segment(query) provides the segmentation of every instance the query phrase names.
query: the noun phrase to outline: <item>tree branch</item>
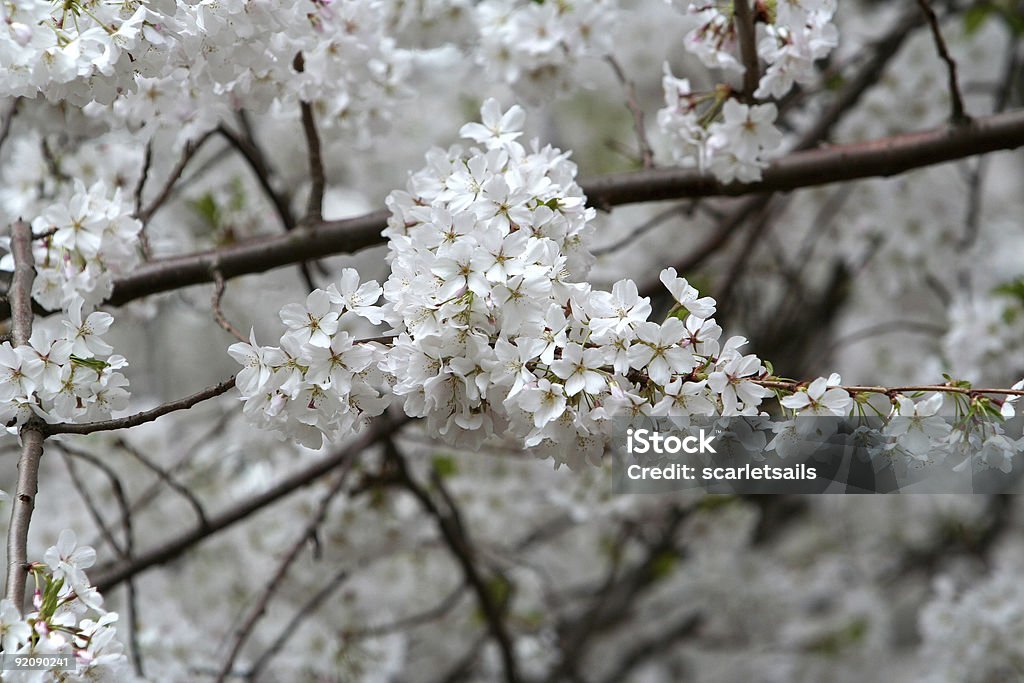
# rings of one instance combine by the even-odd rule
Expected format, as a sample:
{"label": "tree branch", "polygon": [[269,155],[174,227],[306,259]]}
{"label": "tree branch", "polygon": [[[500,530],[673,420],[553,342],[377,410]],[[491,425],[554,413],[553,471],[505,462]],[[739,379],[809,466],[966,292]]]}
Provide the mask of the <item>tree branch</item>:
{"label": "tree branch", "polygon": [[351,470],[352,460],[347,460],[344,468],[322,498],[316,511],[300,535],[280,562],[272,577],[261,594],[249,615],[236,630],[234,643],[220,670],[216,679],[216,683],[222,683],[229,675],[239,654],[259,620],[265,612],[271,600],[283,582],[288,572],[309,540],[315,537],[318,529],[324,522],[332,502],[341,490],[347,480],[347,476]]}
{"label": "tree branch", "polygon": [[627,98],[626,105],[632,115],[634,129],[637,139],[642,166],[646,169],[654,167],[653,152],[647,137],[643,111],[638,102],[634,83],[626,77],[625,72],[613,55],[607,55],[606,59],[625,90]]}
{"label": "tree branch", "polygon": [[385,444],[389,458],[395,465],[403,485],[420,503],[426,512],[435,520],[443,539],[460,566],[467,582],[475,593],[489,630],[499,649],[504,667],[506,682],[517,683],[520,679],[513,641],[505,623],[504,608],[496,599],[491,587],[481,574],[476,564],[474,548],[462,523],[458,509],[444,487],[439,477],[434,477],[433,484],[439,490],[448,508],[448,512],[443,511],[424,488],[409,473],[404,459],[391,439],[386,439]]}
{"label": "tree branch", "polygon": [[[27,540],[36,497],[38,490],[38,474],[45,436],[40,427],[41,421],[36,418],[30,418],[21,429],[22,449],[18,464],[18,476],[7,537],[8,567],[5,595],[19,611],[23,611],[26,579],[28,570],[27,555]],[[23,221],[17,220],[12,227],[11,250],[16,265],[8,296],[12,314],[12,339],[15,346],[27,345],[31,336],[33,320],[32,290],[35,274],[31,226]]]}
{"label": "tree branch", "polygon": [[733,4],[734,8],[734,23],[740,50],[741,59],[744,66],[743,89],[743,98],[748,102],[752,101],[759,82],[759,65],[755,39],[755,23],[749,0],[735,0]]}
{"label": "tree branch", "polygon": [[[711,176],[687,169],[650,169],[605,176],[580,183],[591,205],[606,210],[619,205],[683,198],[753,195],[771,191],[786,191],[872,177],[889,177],[917,168],[1001,150],[1012,150],[1024,145],[1024,109],[975,119],[969,125],[951,126],[863,142],[795,152],[769,165],[760,182],[722,184]],[[256,273],[334,254],[355,252],[385,242],[380,233],[387,224],[388,211],[376,211],[359,217],[322,223],[315,227],[299,227],[285,235],[255,238],[230,247],[152,261],[116,282],[107,303],[117,306],[153,294],[214,280],[214,267],[227,279],[245,274]],[[0,305],[0,315],[8,311]]]}
{"label": "tree branch", "polygon": [[355,457],[376,443],[387,434],[392,434],[409,419],[403,417],[382,421],[366,431],[348,446],[285,478],[272,487],[209,518],[208,523],[189,530],[167,539],[158,546],[138,554],[131,563],[119,563],[98,568],[93,582],[97,589],[103,592],[149,568],[169,562],[193,546],[246,518],[291,493],[309,484]]}
{"label": "tree branch", "polygon": [[77,434],[82,435],[102,431],[109,431],[129,428],[153,421],[162,416],[179,410],[189,409],[197,404],[225,393],[235,386],[235,378],[233,377],[217,385],[203,390],[185,398],[163,404],[153,409],[122,418],[86,423],[65,423],[49,424],[42,427],[47,435],[64,434]]}
{"label": "tree branch", "polygon": [[966,114],[957,72],[957,64],[950,54],[945,40],[942,34],[937,16],[927,0],[916,0],[927,20],[939,55],[946,64],[948,75],[951,104],[951,115],[950,120],[952,124],[959,125],[969,122],[971,118]]}

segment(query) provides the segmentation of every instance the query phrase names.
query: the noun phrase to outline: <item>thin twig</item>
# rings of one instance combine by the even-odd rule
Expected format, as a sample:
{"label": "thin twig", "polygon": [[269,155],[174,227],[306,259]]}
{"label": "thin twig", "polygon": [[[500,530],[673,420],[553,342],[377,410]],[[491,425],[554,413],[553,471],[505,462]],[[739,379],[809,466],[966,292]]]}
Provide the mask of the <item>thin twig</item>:
{"label": "thin twig", "polygon": [[[142,167],[140,173],[134,193],[135,215],[138,216],[142,210],[143,193],[151,167],[153,154],[153,147],[151,139],[147,144],[145,149]],[[147,225],[144,222],[139,234],[140,243],[143,255],[147,262],[151,257],[151,253],[150,246],[146,230]]]}
{"label": "thin twig", "polygon": [[[131,561],[134,553],[134,530],[131,511],[123,484],[113,468],[99,458],[89,453],[70,447],[64,443],[57,443],[57,447],[63,452],[68,470],[86,505],[101,531],[106,536],[116,552],[126,561]],[[118,545],[112,533],[107,529],[99,512],[83,483],[79,480],[72,462],[72,456],[82,459],[99,469],[107,478],[121,513],[122,526],[125,538],[123,546]],[[140,677],[145,678],[144,662],[139,639],[139,615],[137,590],[133,579],[126,582],[129,619],[129,635],[133,664],[136,674]]]}
{"label": "thin twig", "polygon": [[273,575],[247,618],[236,630],[234,643],[216,679],[216,683],[222,683],[231,672],[237,658],[256,625],[265,612],[271,600],[283,582],[288,572],[309,540],[315,537],[318,530],[325,520],[331,504],[336,496],[341,492],[351,470],[352,461],[349,459],[328,490],[323,496],[316,511],[302,532],[279,563]]}
{"label": "thin twig", "polygon": [[441,494],[448,508],[447,513],[442,510],[423,486],[418,483],[409,472],[405,460],[392,439],[388,438],[385,442],[387,456],[394,464],[405,488],[416,498],[427,513],[435,520],[443,539],[460,566],[467,582],[474,591],[492,637],[498,646],[504,668],[505,680],[509,683],[517,683],[520,679],[513,641],[506,624],[504,613],[505,606],[497,601],[491,587],[480,572],[476,564],[476,553],[466,530],[462,523],[458,508],[444,487],[439,477],[435,476],[431,481]]}
{"label": "thin twig", "polygon": [[247,344],[250,340],[244,336],[236,327],[229,322],[223,313],[221,306],[222,299],[226,288],[226,281],[219,271],[214,271],[215,285],[211,304],[214,318],[220,327],[240,341]]}
{"label": "thin twig", "polygon": [[94,584],[98,590],[103,591],[151,567],[160,565],[174,559],[191,547],[247,518],[251,515],[291,493],[309,484],[347,462],[375,444],[387,434],[394,433],[397,428],[409,420],[403,416],[378,422],[349,445],[286,477],[270,488],[240,502],[220,513],[209,517],[209,525],[196,527],[163,541],[159,546],[138,554],[132,563],[120,563],[100,568],[96,573]]}
{"label": "thin twig", "polygon": [[0,151],[9,136],[13,121],[17,114],[22,99],[19,97],[13,100],[0,130]]}
{"label": "thin twig", "polygon": [[[299,227],[292,212],[290,204],[291,199],[287,193],[277,191],[273,186],[271,170],[264,154],[256,142],[252,129],[244,112],[240,112],[239,118],[245,132],[244,137],[236,134],[225,125],[221,125],[216,129],[245,159],[253,172],[264,193],[273,205],[285,232],[292,232]],[[303,261],[299,263],[301,275],[307,287],[311,291],[316,288],[308,263]]]}
{"label": "thin twig", "polygon": [[593,249],[592,252],[594,256],[602,256],[634,244],[638,238],[661,225],[674,216],[686,214],[692,207],[692,205],[678,205],[670,207],[652,217],[633,229],[621,239],[609,245]]}
{"label": "thin twig", "polygon": [[645,169],[654,167],[653,152],[647,137],[643,111],[638,102],[635,85],[631,80],[627,78],[623,69],[614,56],[609,54],[605,57],[627,94],[626,105],[632,115],[634,129],[637,139],[642,165]]}
{"label": "thin twig", "polygon": [[343,568],[337,572],[293,614],[291,618],[272,643],[264,649],[247,673],[246,678],[251,681],[257,677],[270,661],[272,657],[281,652],[288,641],[296,632],[300,624],[321,608],[333,592],[342,586],[349,573],[348,568]]}
{"label": "thin twig", "polygon": [[209,527],[209,520],[202,504],[191,490],[172,477],[170,473],[160,467],[132,445],[122,438],[115,439],[115,445],[123,450],[137,460],[150,471],[157,475],[159,479],[183,497],[193,509],[202,527]]}
{"label": "thin twig", "polygon": [[57,449],[61,451],[66,468],[74,486],[103,538],[111,548],[122,560],[129,560],[126,550],[118,540],[104,519],[91,494],[85,486],[72,460],[71,454],[64,444],[56,443]]}
{"label": "thin twig", "polygon": [[163,404],[155,408],[126,417],[86,423],[66,423],[48,424],[43,427],[47,435],[64,434],[89,434],[101,431],[107,431],[130,428],[153,421],[162,416],[176,411],[188,409],[206,400],[222,395],[235,386],[235,378],[233,377],[217,385],[206,389],[190,396]]}
{"label": "thin twig", "polygon": [[215,130],[221,135],[237,150],[248,163],[264,193],[274,206],[280,220],[286,231],[292,230],[296,224],[289,205],[289,199],[285,194],[277,191],[272,185],[270,172],[262,152],[251,139],[238,135],[223,124]]}
{"label": "thin twig", "polygon": [[[213,130],[204,134],[194,141],[190,141],[186,143],[181,155],[169,174],[156,198],[144,209],[137,210],[136,216],[144,226],[148,225],[153,216],[166,202],[189,162],[212,135]],[[137,196],[141,204],[142,194],[141,180]]]}
{"label": "thin twig", "polygon": [[937,15],[927,0],[916,0],[927,20],[939,55],[945,63],[947,68],[951,103],[951,115],[950,120],[953,125],[961,125],[969,123],[971,119],[966,113],[962,94],[958,79],[957,64],[950,54],[945,40],[943,36]]}
{"label": "thin twig", "polygon": [[[317,130],[314,111],[311,103],[304,100],[300,102],[302,124],[307,147],[311,182],[311,190],[307,205],[307,210],[303,222],[311,225],[315,225],[323,221],[322,207],[326,181],[321,149],[321,141]],[[304,71],[304,61],[303,54],[299,51],[293,61],[293,67],[300,73]]]}

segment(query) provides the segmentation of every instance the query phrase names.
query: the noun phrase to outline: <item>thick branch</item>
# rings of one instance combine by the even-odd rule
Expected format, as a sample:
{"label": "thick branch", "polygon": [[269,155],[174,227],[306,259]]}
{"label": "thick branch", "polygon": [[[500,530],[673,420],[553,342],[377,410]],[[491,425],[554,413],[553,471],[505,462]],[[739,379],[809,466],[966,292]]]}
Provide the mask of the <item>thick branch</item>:
{"label": "thick branch", "polygon": [[[22,612],[28,568],[27,557],[27,542],[30,523],[38,490],[38,474],[45,436],[40,429],[38,420],[30,419],[21,429],[22,450],[18,465],[18,476],[7,537],[8,569],[5,596]],[[11,249],[15,264],[14,274],[9,292],[9,299],[12,312],[12,338],[15,346],[26,345],[31,337],[33,319],[32,298],[32,288],[35,275],[31,227],[20,219],[12,227]]]}
{"label": "thick branch", "polygon": [[933,130],[911,133],[865,142],[831,146],[793,153],[771,164],[764,172],[761,182],[722,184],[710,176],[684,169],[665,169],[638,171],[607,176],[585,184],[584,189],[592,204],[600,207],[640,202],[703,196],[738,196],[773,191],[785,191],[865,178],[893,176],[913,169],[1000,150],[1016,149],[1024,144],[1024,111],[1018,111],[976,119],[970,125],[941,127]]}
{"label": "thick branch", "polygon": [[[1024,109],[974,120],[968,125],[950,126],[871,141],[791,153],[765,169],[761,182],[722,184],[712,177],[687,169],[650,169],[606,176],[581,183],[591,205],[607,210],[618,205],[684,198],[760,194],[770,191],[784,191],[872,177],[887,177],[918,168],[995,151],[1015,149],[1024,145]],[[387,211],[378,211],[358,217],[322,223],[315,227],[297,228],[284,235],[251,239],[231,247],[157,260],[144,265],[130,275],[116,281],[109,305],[121,305],[144,296],[213,281],[217,270],[227,279],[250,273],[256,273],[334,254],[355,252],[385,242],[381,234],[389,215]],[[0,305],[0,314],[7,313]]]}

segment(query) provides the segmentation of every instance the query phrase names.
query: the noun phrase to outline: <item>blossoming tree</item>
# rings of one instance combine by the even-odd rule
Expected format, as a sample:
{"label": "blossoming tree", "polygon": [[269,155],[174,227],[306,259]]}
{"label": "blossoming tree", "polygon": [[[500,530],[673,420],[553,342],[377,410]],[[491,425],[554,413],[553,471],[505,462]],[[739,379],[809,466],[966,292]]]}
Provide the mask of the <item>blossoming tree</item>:
{"label": "blossoming tree", "polygon": [[[885,425],[879,460],[900,452],[915,466],[945,457],[967,471],[1019,472],[1024,441],[1003,428],[1024,391],[1021,157],[1009,151],[1024,145],[1021,52],[1024,12],[1017,2],[774,0],[715,2],[496,0],[157,0],[137,2],[21,0],[0,3],[0,150],[4,341],[0,345],[0,415],[6,428],[7,581],[0,616],[5,680],[705,681],[850,679],[987,681],[1022,672],[1024,600],[1013,578],[1024,562],[1019,508],[1010,497],[840,498],[611,495],[609,449],[627,421],[670,418],[790,417],[877,418]],[[786,458],[786,426],[760,447]],[[48,662],[37,670],[14,670],[16,656]]]}

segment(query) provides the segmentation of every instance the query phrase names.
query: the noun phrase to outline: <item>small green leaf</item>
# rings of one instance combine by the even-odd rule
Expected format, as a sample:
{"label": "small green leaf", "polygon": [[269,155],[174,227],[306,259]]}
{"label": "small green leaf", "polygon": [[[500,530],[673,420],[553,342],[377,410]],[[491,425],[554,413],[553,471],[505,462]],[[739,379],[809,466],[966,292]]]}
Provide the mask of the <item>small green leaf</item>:
{"label": "small green leaf", "polygon": [[454,458],[449,455],[436,455],[432,460],[432,464],[435,472],[442,478],[451,477],[457,473],[458,468]]}
{"label": "small green leaf", "polygon": [[993,7],[989,5],[977,5],[968,9],[964,15],[964,30],[967,35],[971,35],[977,32],[983,25],[993,12]]}

